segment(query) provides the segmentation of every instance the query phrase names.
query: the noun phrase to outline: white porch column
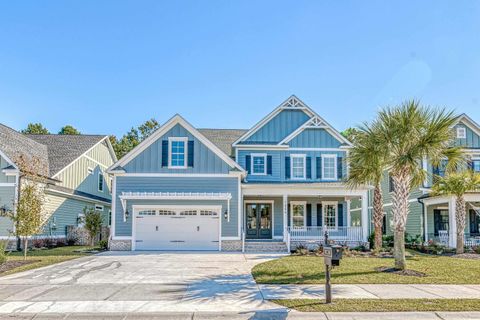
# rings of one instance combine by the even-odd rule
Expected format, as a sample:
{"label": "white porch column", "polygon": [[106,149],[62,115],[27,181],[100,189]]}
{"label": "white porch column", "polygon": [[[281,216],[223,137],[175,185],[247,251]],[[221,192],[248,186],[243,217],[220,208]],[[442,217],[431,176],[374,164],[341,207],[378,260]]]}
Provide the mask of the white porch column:
{"label": "white porch column", "polygon": [[368,241],[368,232],[369,228],[368,223],[368,191],[366,191],[362,194],[361,199],[361,222],[363,234],[364,241]]}
{"label": "white porch column", "polygon": [[351,227],[351,211],[350,213],[351,207],[351,202],[350,198],[347,198],[346,202],[347,210],[347,227]]}
{"label": "white porch column", "polygon": [[287,241],[287,237],[288,219],[288,195],[284,194],[283,197],[283,228],[284,232],[283,233],[283,237],[284,241]]}
{"label": "white porch column", "polygon": [[448,211],[449,217],[449,246],[453,248],[457,247],[456,246],[456,235],[457,229],[456,225],[455,212],[455,197],[450,197],[448,204],[448,208],[449,212]]}
{"label": "white porch column", "polygon": [[428,205],[421,203],[423,207],[424,217],[424,222],[423,220],[424,228],[424,239],[427,244],[429,240],[428,233]]}

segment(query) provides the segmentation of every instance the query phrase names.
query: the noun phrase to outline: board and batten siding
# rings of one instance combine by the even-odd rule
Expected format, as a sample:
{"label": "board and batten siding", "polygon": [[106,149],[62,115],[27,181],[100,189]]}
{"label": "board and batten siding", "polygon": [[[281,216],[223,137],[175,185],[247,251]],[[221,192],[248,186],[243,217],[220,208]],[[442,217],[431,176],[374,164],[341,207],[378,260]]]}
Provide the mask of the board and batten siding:
{"label": "board and batten siding", "polygon": [[343,144],[341,142],[324,129],[316,129],[310,128],[306,129],[288,143],[291,148],[338,148]]}
{"label": "board and batten siding", "polygon": [[275,144],[281,141],[303,124],[310,118],[303,110],[290,110],[283,110],[275,116],[268,122],[265,124],[252,135],[244,141],[240,142],[240,144],[245,143],[266,143]]}
{"label": "board and batten siding", "polygon": [[226,237],[238,237],[238,227],[239,211],[238,204],[239,194],[238,185],[239,187],[238,177],[196,177],[138,177],[116,176],[115,223],[115,236],[132,236],[132,217],[130,216],[125,223],[123,220],[123,211],[119,197],[124,192],[211,192],[231,193],[232,197],[230,201],[230,221],[224,218],[223,214],[227,209],[228,204],[226,200],[217,201],[205,200],[132,200],[127,201],[128,211],[133,214],[132,205],[149,204],[157,205],[160,207],[163,205],[222,205],[222,211],[221,217],[222,231],[221,236]]}
{"label": "board and batten siding", "polygon": [[461,122],[454,127],[455,132],[454,133],[456,137],[456,130],[459,126],[460,127],[466,128],[466,138],[464,138],[460,139],[456,138],[456,145],[468,148],[476,149],[480,148],[480,136],[478,135],[471,129],[462,122]]}
{"label": "board and batten siding", "polygon": [[[202,143],[180,124],[177,124],[161,137],[154,142],[128,163],[123,166],[126,172],[143,173],[170,173],[193,174],[197,173],[208,174],[215,174],[228,173],[231,169],[229,165]],[[194,159],[193,167],[189,167],[184,169],[170,169],[162,166],[162,142],[170,137],[187,137],[189,141],[194,141]]]}
{"label": "board and batten siding", "polygon": [[[82,156],[67,167],[56,176],[57,179],[61,181],[58,185],[108,199],[111,199],[111,180],[105,172],[107,168],[113,164],[114,160],[106,142],[102,142],[96,146],[85,155],[87,156]],[[99,173],[104,173],[104,187],[102,192],[98,190]],[[93,170],[93,172],[89,174],[89,168]]]}
{"label": "board and batten siding", "polygon": [[[237,163],[246,170],[246,157],[252,154],[264,153],[272,157],[272,174],[262,175],[257,175],[247,174],[247,181],[252,182],[288,182],[292,181],[299,182],[314,182],[333,181],[329,180],[317,179],[316,158],[327,154],[331,155],[332,154],[342,158],[342,169],[343,177],[346,178],[346,152],[342,151],[301,151],[289,150],[285,151],[269,150],[264,151],[260,150],[240,150],[239,149]],[[311,179],[297,180],[286,179],[285,168],[285,157],[292,154],[304,154],[308,157],[311,157]]]}
{"label": "board and batten siding", "polygon": [[[45,200],[45,212],[50,215],[50,216],[44,226],[42,236],[66,236],[66,227],[72,225],[77,227],[77,219],[79,215],[83,214],[85,208],[94,208],[95,203],[75,199],[67,198],[51,194],[47,194]],[[110,207],[105,205],[102,213],[103,223],[104,226],[108,225],[108,214]]]}

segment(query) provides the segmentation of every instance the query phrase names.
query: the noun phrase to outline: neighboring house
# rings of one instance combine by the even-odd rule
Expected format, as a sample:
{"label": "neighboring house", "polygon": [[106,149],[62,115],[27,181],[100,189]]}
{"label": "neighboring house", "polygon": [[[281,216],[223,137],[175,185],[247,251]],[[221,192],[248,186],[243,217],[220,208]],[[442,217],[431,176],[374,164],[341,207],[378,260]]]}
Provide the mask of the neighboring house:
{"label": "neighboring house", "polygon": [[[116,161],[114,152],[107,136],[93,135],[25,135],[10,128],[0,124],[0,207],[10,210],[15,210],[15,204],[19,197],[18,187],[22,180],[16,161],[21,154],[30,159],[39,159],[44,172],[40,173],[47,179],[45,203],[44,208],[48,218],[40,237],[66,238],[67,226],[79,226],[84,207],[90,207],[102,212],[104,217],[104,225],[108,225],[110,221],[109,215],[111,208],[111,180],[105,170]],[[10,219],[4,217],[0,219],[0,238],[14,240],[12,233],[14,226]]]}
{"label": "neighboring house", "polygon": [[[455,196],[431,196],[430,192],[436,176],[444,176],[445,172],[446,160],[439,166],[432,166],[428,159],[424,159],[422,165],[429,173],[428,177],[421,188],[417,188],[411,193],[409,201],[410,205],[410,211],[407,223],[407,233],[413,237],[419,237],[425,241],[434,240],[450,247],[456,247]],[[480,126],[464,113],[457,120],[452,129],[456,139],[456,146],[463,146],[468,158],[468,168],[480,173]],[[466,195],[467,207],[467,222],[465,232],[466,245],[480,245],[480,192],[473,192]],[[382,186],[384,197],[384,206],[386,215],[384,219],[384,233],[393,234],[392,196],[393,186],[387,174],[383,181]]]}
{"label": "neighboring house", "polygon": [[[112,228],[110,246],[112,250],[209,250],[240,251],[260,242],[268,246],[280,248],[301,243],[322,243],[324,232],[328,230],[330,239],[352,245],[366,242],[368,234],[368,191],[366,187],[353,190],[346,187],[343,181],[348,174],[347,156],[351,143],[315,112],[293,95],[249,130],[197,129],[177,114],[108,170],[113,176]],[[350,209],[351,200],[358,203],[360,209],[353,213]]]}

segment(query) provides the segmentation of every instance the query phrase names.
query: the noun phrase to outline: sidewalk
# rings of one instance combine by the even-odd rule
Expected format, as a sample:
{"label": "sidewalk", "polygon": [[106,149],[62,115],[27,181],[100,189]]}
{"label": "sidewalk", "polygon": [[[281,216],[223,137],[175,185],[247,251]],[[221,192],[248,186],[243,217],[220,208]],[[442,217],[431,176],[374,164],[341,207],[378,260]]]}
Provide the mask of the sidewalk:
{"label": "sidewalk", "polygon": [[285,320],[289,319],[308,320],[406,320],[469,320],[480,319],[480,312],[414,312],[370,313],[313,313],[285,312],[264,312],[226,313],[205,312],[163,313],[98,313],[94,314],[90,313],[62,314],[22,314],[17,317],[13,315],[4,316],[0,316],[0,320],[7,319],[58,319],[77,320],[81,319],[102,320],[150,320],[157,319],[180,320],[203,320],[212,319],[219,320],[223,319],[228,320]]}
{"label": "sidewalk", "polygon": [[[332,286],[333,299],[463,299],[467,298],[472,299],[480,299],[480,285],[452,285],[418,284],[405,285],[401,284],[361,284],[357,285],[339,284]],[[264,299],[268,300],[279,299],[325,299],[325,285],[264,285],[260,284],[259,287]]]}

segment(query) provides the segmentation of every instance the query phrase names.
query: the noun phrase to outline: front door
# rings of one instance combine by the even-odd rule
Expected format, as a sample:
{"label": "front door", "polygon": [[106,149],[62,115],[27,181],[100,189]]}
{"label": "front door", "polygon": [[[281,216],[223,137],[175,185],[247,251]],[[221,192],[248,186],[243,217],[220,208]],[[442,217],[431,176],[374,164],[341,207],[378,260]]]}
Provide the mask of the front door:
{"label": "front door", "polygon": [[246,206],[246,239],[272,239],[272,205],[267,203],[247,203]]}

